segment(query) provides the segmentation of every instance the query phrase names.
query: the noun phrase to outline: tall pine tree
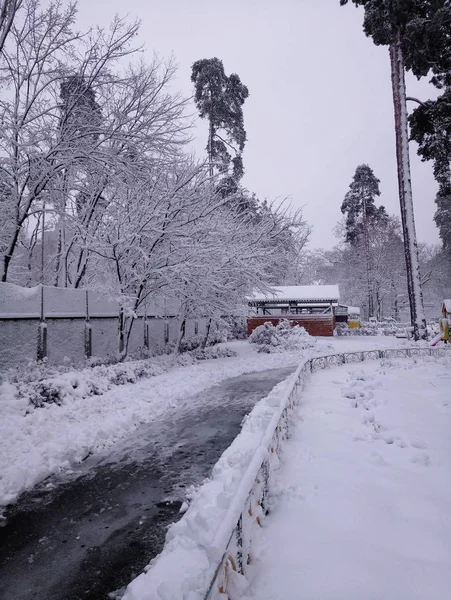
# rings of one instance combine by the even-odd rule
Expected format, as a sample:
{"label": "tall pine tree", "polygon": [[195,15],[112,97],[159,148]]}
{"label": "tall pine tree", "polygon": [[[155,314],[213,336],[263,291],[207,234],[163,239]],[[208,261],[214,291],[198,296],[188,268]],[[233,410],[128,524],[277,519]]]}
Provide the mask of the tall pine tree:
{"label": "tall pine tree", "polygon": [[209,124],[207,151],[211,177],[215,169],[224,176],[221,185],[221,190],[224,195],[234,193],[244,172],[242,160],[242,153],[246,140],[242,107],[249,94],[248,88],[241,81],[237,74],[226,75],[222,61],[216,58],[198,60],[193,64],[191,78],[195,88],[195,102],[201,118],[206,118]]}
{"label": "tall pine tree", "polygon": [[[438,80],[443,80],[443,64],[449,59],[451,3],[447,0],[356,0],[351,0],[355,5],[364,7],[364,32],[371,37],[376,45],[387,45],[389,49],[392,78],[393,102],[394,103],[399,193],[405,250],[408,289],[412,323],[415,339],[425,338],[427,334],[422,294],[417,242],[415,229],[408,143],[408,131],[405,74],[405,69],[411,70],[417,77],[423,77],[431,71]],[[349,0],[340,0],[341,5],[347,4]]]}
{"label": "tall pine tree", "polygon": [[374,302],[373,275],[374,267],[370,241],[370,229],[386,221],[388,216],[383,206],[376,207],[375,198],[380,196],[379,181],[374,174],[372,169],[365,163],[357,167],[349,190],[346,194],[341,207],[341,212],[346,215],[346,242],[350,243],[352,247],[362,246],[365,259],[367,287],[367,307],[368,317],[374,317]]}

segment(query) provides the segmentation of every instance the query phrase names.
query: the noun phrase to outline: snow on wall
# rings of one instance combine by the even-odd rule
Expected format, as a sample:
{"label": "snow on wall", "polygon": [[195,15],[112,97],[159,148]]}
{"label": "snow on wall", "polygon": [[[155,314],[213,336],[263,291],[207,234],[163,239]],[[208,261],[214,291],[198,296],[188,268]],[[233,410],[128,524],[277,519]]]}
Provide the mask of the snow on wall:
{"label": "snow on wall", "polygon": [[50,319],[46,321],[47,323],[47,355],[48,361],[55,364],[59,364],[68,358],[71,363],[79,363],[85,359],[84,337],[85,325],[85,320],[63,319]]}
{"label": "snow on wall", "polygon": [[57,316],[85,318],[86,314],[86,291],[84,290],[44,286],[44,318]]}
{"label": "snow on wall", "polygon": [[207,325],[208,319],[199,319],[198,322],[198,335],[203,336],[205,336],[207,331]]}
{"label": "snow on wall", "polygon": [[0,369],[5,369],[10,368],[22,363],[26,363],[36,360],[37,349],[38,321],[33,319],[27,320],[22,319],[18,320],[11,320],[0,321]]}
{"label": "snow on wall", "polygon": [[153,298],[146,300],[145,304],[147,315],[162,317],[169,316],[174,316],[178,314],[180,309],[181,305],[180,301],[172,298]]}
{"label": "snow on wall", "polygon": [[26,288],[12,284],[6,283],[0,283],[0,314],[21,315],[40,316],[41,294],[41,287]]}
{"label": "snow on wall", "polygon": [[132,353],[136,352],[139,349],[144,347],[144,324],[142,318],[139,318],[134,321],[129,340],[129,352]]}
{"label": "snow on wall", "polygon": [[196,324],[196,319],[194,319],[188,318],[186,322],[186,327],[185,332],[187,337],[192,337],[196,335],[197,335],[195,326]]}
{"label": "snow on wall", "polygon": [[88,301],[89,313],[90,317],[94,317],[99,316],[106,317],[108,316],[117,317],[119,313],[119,304],[118,302],[107,297],[103,296],[98,292],[93,290],[89,290]]}
{"label": "snow on wall", "polygon": [[118,321],[117,317],[113,317],[109,318],[96,318],[90,319],[90,324],[92,331],[92,356],[99,357],[112,356],[117,352],[118,346]]}
{"label": "snow on wall", "polygon": [[165,320],[156,318],[157,319],[151,319],[147,321],[148,325],[149,337],[149,344],[150,350],[157,352],[162,351],[165,345],[164,340],[164,336]]}
{"label": "snow on wall", "polygon": [[169,343],[173,343],[177,342],[180,330],[180,320],[177,318],[173,318],[168,321],[169,325]]}

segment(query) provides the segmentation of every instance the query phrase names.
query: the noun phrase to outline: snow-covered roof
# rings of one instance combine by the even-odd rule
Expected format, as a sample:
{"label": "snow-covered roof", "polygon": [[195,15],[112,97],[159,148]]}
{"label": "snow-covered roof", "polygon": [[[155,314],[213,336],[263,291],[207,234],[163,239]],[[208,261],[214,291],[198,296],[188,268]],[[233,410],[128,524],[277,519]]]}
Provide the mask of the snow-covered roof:
{"label": "snow-covered roof", "polygon": [[445,299],[443,302],[444,307],[447,312],[451,313],[451,299]]}
{"label": "snow-covered roof", "polygon": [[338,302],[339,298],[339,289],[338,285],[310,285],[308,286],[277,286],[273,287],[273,293],[255,293],[247,299],[251,302],[262,301],[270,302],[273,301],[285,302],[292,301],[325,301]]}
{"label": "snow-covered roof", "polygon": [[357,307],[348,306],[348,314],[356,315],[360,315],[360,309],[361,308]]}

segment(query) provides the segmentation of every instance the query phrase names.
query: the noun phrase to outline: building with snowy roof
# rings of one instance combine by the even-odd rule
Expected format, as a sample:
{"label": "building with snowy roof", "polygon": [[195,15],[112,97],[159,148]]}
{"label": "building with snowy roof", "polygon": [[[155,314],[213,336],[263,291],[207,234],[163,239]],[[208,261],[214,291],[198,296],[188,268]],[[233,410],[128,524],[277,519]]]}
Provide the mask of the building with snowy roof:
{"label": "building with snowy roof", "polygon": [[276,325],[282,319],[287,319],[294,325],[303,326],[311,335],[320,336],[332,336],[335,326],[336,317],[335,312],[339,306],[340,293],[338,285],[310,285],[306,286],[277,286],[272,288],[271,292],[265,293],[255,293],[248,298],[249,312],[247,322],[248,336],[258,326],[268,321]]}

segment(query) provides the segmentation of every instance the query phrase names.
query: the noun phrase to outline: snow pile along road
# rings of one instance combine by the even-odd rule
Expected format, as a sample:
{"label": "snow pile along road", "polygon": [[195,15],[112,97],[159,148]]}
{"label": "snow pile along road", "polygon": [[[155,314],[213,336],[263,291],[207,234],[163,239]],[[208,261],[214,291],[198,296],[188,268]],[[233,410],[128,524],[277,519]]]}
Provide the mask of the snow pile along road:
{"label": "snow pile along road", "polygon": [[256,544],[257,552],[249,573],[251,583],[246,600],[346,599],[351,600],[442,600],[450,596],[451,581],[451,356],[439,359],[430,358],[375,362],[337,368],[315,374],[305,388],[292,437],[284,446],[281,471],[276,473],[271,502],[272,510]]}
{"label": "snow pile along road", "polygon": [[[131,433],[138,425],[150,422],[164,413],[168,408],[187,404],[192,396],[224,380],[247,373],[299,364],[300,353],[289,353],[281,355],[259,355],[246,343],[245,353],[233,358],[212,360],[189,366],[174,368],[165,373],[131,384],[116,386],[101,395],[87,396],[82,388],[77,392],[67,395],[62,405],[46,404],[39,408],[30,407],[24,399],[20,400],[14,396],[14,387],[5,382],[0,389],[0,506],[13,502],[22,491],[29,489],[49,475],[57,471],[70,469],[71,464],[82,461],[89,453],[95,453]],[[64,380],[66,386],[70,384],[69,374]]]}

